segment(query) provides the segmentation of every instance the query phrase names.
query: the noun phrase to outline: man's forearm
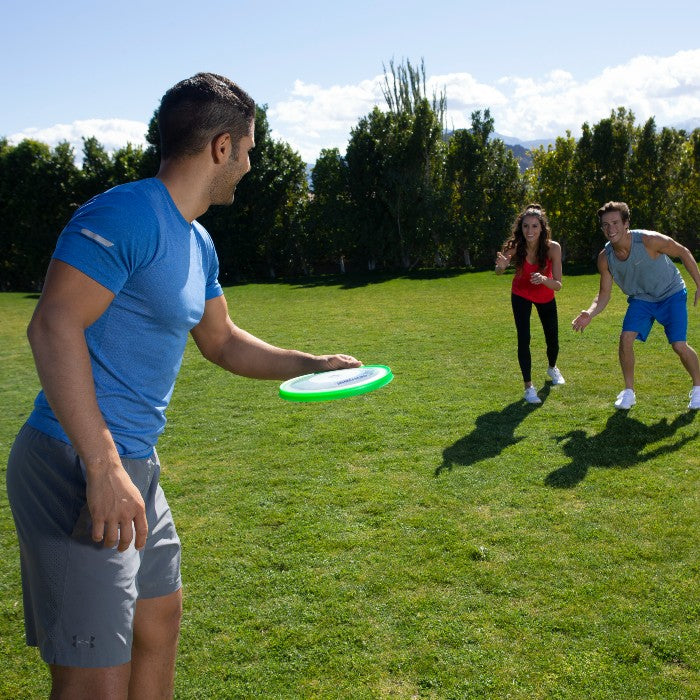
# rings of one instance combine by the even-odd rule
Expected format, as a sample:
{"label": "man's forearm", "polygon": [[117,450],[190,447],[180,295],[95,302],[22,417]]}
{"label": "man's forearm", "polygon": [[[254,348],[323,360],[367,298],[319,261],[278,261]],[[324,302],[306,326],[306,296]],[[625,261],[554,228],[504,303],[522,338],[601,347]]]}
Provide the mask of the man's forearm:
{"label": "man's forearm", "polygon": [[304,352],[277,347],[269,344],[241,329],[237,329],[235,334],[222,347],[216,364],[233,373],[250,378],[280,380],[288,379],[300,375],[323,370],[323,361],[317,356]]}
{"label": "man's forearm", "polygon": [[603,311],[606,307],[610,299],[610,292],[599,292],[592,302],[587,311],[592,319]]}
{"label": "man's forearm", "polygon": [[695,283],[697,288],[700,289],[700,271],[697,262],[691,252],[686,247],[686,249],[681,257],[681,261],[688,272],[691,276]]}

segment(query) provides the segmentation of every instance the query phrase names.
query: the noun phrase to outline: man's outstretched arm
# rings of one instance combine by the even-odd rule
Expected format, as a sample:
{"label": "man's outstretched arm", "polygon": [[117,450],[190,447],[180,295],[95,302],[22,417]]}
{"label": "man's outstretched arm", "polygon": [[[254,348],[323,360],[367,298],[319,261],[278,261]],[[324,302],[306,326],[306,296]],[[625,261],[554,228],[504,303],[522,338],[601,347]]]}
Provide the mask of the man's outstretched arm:
{"label": "man's outstretched arm", "polygon": [[612,291],[613,279],[608,267],[607,259],[603,250],[598,257],[598,268],[600,275],[600,284],[598,293],[587,310],[583,310],[572,322],[572,326],[573,330],[582,332],[589,324],[593,318],[604,310],[610,299]]}
{"label": "man's outstretched arm", "polygon": [[285,349],[267,343],[235,325],[230,318],[225,297],[221,295],[207,301],[203,317],[199,324],[192,330],[192,335],[200,351],[205,358],[233,373],[250,378],[284,380],[307,373],[338,369],[357,367],[361,365],[360,361],[349,355],[344,354],[314,355],[296,350]]}

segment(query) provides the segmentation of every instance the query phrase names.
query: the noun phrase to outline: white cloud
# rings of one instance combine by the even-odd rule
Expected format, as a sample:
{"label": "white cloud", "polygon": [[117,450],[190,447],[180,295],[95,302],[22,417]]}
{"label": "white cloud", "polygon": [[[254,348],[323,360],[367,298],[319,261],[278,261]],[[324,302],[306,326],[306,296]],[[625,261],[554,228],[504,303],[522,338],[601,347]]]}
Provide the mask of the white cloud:
{"label": "white cloud", "polygon": [[[607,68],[597,76],[582,82],[566,71],[554,70],[542,77],[512,75],[503,77],[491,85],[483,83],[469,73],[459,72],[432,76],[426,81],[429,97],[444,90],[447,98],[446,125],[450,128],[470,127],[472,111],[490,109],[497,132],[524,140],[555,138],[569,130],[577,137],[583,122],[594,124],[620,106],[632,109],[639,124],[654,115],[657,126],[672,125],[700,117],[700,49],[679,52],[669,57],[637,56],[624,64]],[[380,75],[354,84],[325,86],[296,80],[287,98],[269,106],[268,116],[273,136],[289,143],[308,162],[313,162],[322,148],[336,147],[344,154],[352,127],[376,105],[383,109],[385,105],[382,89],[384,77]],[[64,139],[72,144],[79,159],[82,149],[81,136],[94,136],[110,151],[130,143],[144,146],[147,124],[135,121],[90,119],[41,129],[29,129],[9,137],[12,144],[29,137],[54,145]]]}
{"label": "white cloud", "polygon": [[268,117],[275,137],[286,141],[299,152],[308,163],[315,160],[321,148],[337,147],[344,154],[352,127],[376,105],[384,104],[382,89],[383,76],[377,76],[354,85],[336,85],[326,88],[296,80],[289,99],[279,102],[268,109]]}
{"label": "white cloud", "polygon": [[553,72],[540,81],[530,78],[507,77],[498,82],[508,97],[507,105],[492,109],[498,132],[524,139],[542,138],[563,135],[567,129],[577,136],[584,121],[592,124],[607,116],[618,107],[630,108],[639,124],[653,116],[658,126],[669,125],[700,116],[700,50],[681,51],[670,57],[637,56],[624,64],[606,69],[599,75],[585,82],[579,83],[571,75],[561,71]]}
{"label": "white cloud", "polygon": [[[268,116],[275,137],[286,141],[299,152],[307,162],[314,162],[321,148],[337,147],[341,152],[345,151],[351,131],[361,117],[369,113],[375,105],[383,109],[387,106],[382,91],[384,76],[380,75],[353,85],[334,85],[327,88],[297,80],[288,98],[268,108]],[[508,100],[498,89],[479,82],[468,73],[454,73],[441,76],[434,76],[426,81],[427,94],[431,97],[444,91],[448,101],[447,124],[449,128],[461,128],[469,125],[471,112],[488,104],[503,104]]]}
{"label": "white cloud", "polygon": [[[432,76],[426,81],[429,97],[444,90],[447,98],[446,125],[450,128],[470,127],[472,111],[489,109],[497,132],[524,140],[553,138],[564,134],[568,130],[578,136],[583,122],[594,124],[620,106],[631,109],[639,124],[654,116],[658,127],[700,117],[700,50],[689,50],[667,57],[638,56],[624,64],[605,69],[601,74],[581,83],[571,73],[558,69],[540,77],[505,76],[492,85],[484,84],[467,72]],[[322,147],[337,146],[343,153],[347,145],[351,128],[377,104],[383,109],[385,102],[381,91],[382,75],[356,85],[334,86],[326,88],[297,81],[288,99],[273,105],[268,112],[275,136],[289,142],[309,162],[314,160]]]}
{"label": "white cloud", "polygon": [[471,124],[471,116],[472,112],[490,107],[492,111],[495,106],[505,104],[507,100],[506,96],[499,89],[479,82],[469,73],[453,73],[449,74],[434,76],[427,80],[426,88],[429,97],[445,93],[447,104],[445,118],[445,122],[448,129],[468,128]]}
{"label": "white cloud", "polygon": [[9,136],[8,141],[14,145],[25,139],[31,139],[46,143],[52,147],[63,141],[70,143],[73,148],[78,162],[82,160],[83,137],[95,137],[104,147],[110,153],[130,143],[134,146],[147,147],[145,136],[147,129],[147,124],[138,121],[119,119],[88,119],[76,121],[70,124],[58,124],[44,128],[29,128]]}

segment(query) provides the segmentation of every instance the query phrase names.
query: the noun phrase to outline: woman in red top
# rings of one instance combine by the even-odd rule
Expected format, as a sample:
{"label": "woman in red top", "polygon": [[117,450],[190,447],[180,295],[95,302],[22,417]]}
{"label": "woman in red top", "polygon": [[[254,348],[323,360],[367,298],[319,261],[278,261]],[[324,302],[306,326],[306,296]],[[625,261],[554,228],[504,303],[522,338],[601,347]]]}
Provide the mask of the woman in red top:
{"label": "woman in red top", "polygon": [[541,403],[531,379],[530,324],[532,305],[536,307],[544,332],[549,365],[547,373],[554,385],[564,384],[565,380],[556,365],[559,348],[557,309],[554,294],[562,288],[562,258],[560,245],[551,239],[551,233],[545,212],[539,204],[529,204],[517,217],[510,237],[497,255],[495,272],[500,275],[512,261],[515,266],[515,274],[512,281],[511,298],[517,334],[518,348],[518,359],[523,378],[525,390],[524,399],[529,403],[537,404]]}

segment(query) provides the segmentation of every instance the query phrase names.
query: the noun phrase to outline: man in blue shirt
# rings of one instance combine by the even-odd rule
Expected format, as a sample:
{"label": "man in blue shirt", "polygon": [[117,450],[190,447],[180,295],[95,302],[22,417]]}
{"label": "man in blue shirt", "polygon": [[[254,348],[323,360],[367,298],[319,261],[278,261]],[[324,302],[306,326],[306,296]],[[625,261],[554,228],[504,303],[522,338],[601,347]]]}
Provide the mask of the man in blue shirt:
{"label": "man in blue shirt", "polygon": [[160,104],[161,164],[157,177],[116,187],[82,205],[61,234],[28,333],[42,387],[31,415],[15,441],[8,464],[7,487],[20,545],[27,643],[38,647],[52,675],[52,696],[66,698],[171,697],[181,609],[180,544],[158,477],[160,468],[155,450],[189,333],[205,358],[236,374],[254,378],[285,379],[306,373],[360,366],[351,355],[312,355],[269,345],[233,324],[218,279],[218,260],[210,236],[196,220],[212,205],[231,205],[237,184],[250,169],[249,152],[254,146],[255,102],[233,82],[212,73],[200,73],[175,85],[164,96]]}
{"label": "man in blue shirt", "polygon": [[608,242],[598,256],[598,268],[600,275],[600,289],[589,308],[581,312],[572,323],[573,330],[582,332],[595,316],[603,311],[611,296],[613,281],[628,295],[628,308],[624,319],[619,345],[619,356],[625,387],[617,396],[615,408],[629,410],[636,402],[634,387],[634,340],[645,341],[655,320],[663,326],[669,342],[693,381],[688,409],[700,409],[700,365],[695,350],[687,344],[687,292],[684,280],[670,258],[679,257],[695,283],[694,307],[700,296],[700,274],[697,263],[689,250],[668,236],[652,231],[629,229],[630,213],[628,205],[623,202],[608,202],[597,211],[602,230]]}

